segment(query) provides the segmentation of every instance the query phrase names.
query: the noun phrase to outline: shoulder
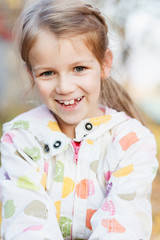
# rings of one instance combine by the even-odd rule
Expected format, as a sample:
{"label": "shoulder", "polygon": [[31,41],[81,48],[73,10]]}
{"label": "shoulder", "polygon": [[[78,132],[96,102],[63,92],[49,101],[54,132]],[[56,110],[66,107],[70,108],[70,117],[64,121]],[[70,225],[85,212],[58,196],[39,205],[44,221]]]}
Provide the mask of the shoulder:
{"label": "shoulder", "polygon": [[24,142],[32,143],[37,141],[42,142],[46,136],[47,139],[49,137],[48,136],[52,134],[49,127],[49,123],[54,121],[54,117],[53,116],[45,105],[44,105],[37,107],[21,114],[16,117],[3,125],[3,131],[2,142],[8,143],[13,142],[19,146],[20,145],[24,145]]}
{"label": "shoulder", "polygon": [[[116,134],[120,136],[123,135],[124,135],[130,132],[135,132],[139,135],[143,135],[141,136],[148,135],[153,136],[153,135],[150,130],[139,121],[137,119],[133,118],[130,117],[123,112],[119,112],[114,109],[106,107],[105,109],[105,113],[106,115],[110,114],[115,122],[115,123],[112,128],[115,133],[116,130]],[[116,118],[116,122],[115,120]]]}
{"label": "shoulder", "polygon": [[126,136],[131,137],[133,139],[144,139],[149,137],[154,138],[154,137],[150,130],[139,121],[136,119],[127,117],[129,118],[127,119],[116,126],[114,130],[116,134],[118,137],[119,138]]}
{"label": "shoulder", "polygon": [[112,133],[113,145],[121,154],[129,153],[136,151],[143,151],[149,154],[150,153],[156,156],[157,148],[156,141],[154,136],[151,131],[140,122],[138,120],[131,118],[129,118],[119,124],[112,129]]}
{"label": "shoulder", "polygon": [[19,115],[15,117],[15,118],[8,122],[4,124],[3,125],[3,132],[4,132],[11,129],[15,128],[19,128],[27,130],[29,129],[30,125],[37,125],[42,124],[42,123],[47,121],[48,119],[53,120],[53,116],[50,112],[48,108],[44,105],[37,107]]}
{"label": "shoulder", "polygon": [[156,142],[154,136],[149,129],[136,119],[132,118],[128,116],[123,112],[117,112],[116,110],[106,107],[106,114],[111,114],[113,123],[112,125],[111,132],[112,137],[113,141],[112,143],[115,145],[120,146],[123,151],[125,151],[129,150],[132,146],[141,144],[143,142],[151,142],[151,148],[152,148],[156,149]]}
{"label": "shoulder", "polygon": [[16,146],[17,148],[22,147],[25,145],[36,145],[35,136],[39,136],[43,135],[43,129],[45,125],[45,121],[48,121],[48,119],[51,119],[50,113],[48,109],[43,105],[23,113],[15,117],[15,118],[8,122],[3,125],[3,135],[1,141],[1,145],[4,144],[11,147],[14,143],[14,147]]}
{"label": "shoulder", "polygon": [[[69,140],[60,130],[57,122],[53,115],[48,108],[44,104],[42,106],[35,108],[16,117],[12,121],[8,122],[3,125],[3,135],[1,141],[1,146],[5,145],[7,150],[8,146],[12,147],[19,149],[24,149],[24,145],[28,149],[32,149],[34,150],[41,147],[44,149],[46,145],[50,150],[48,156],[49,158],[52,154],[56,154],[64,149],[67,144]],[[54,146],[57,141],[61,141],[61,147],[56,149],[55,152]]]}
{"label": "shoulder", "polygon": [[[110,130],[111,135],[111,139],[108,147],[107,158],[110,164],[111,169],[115,170],[123,169],[125,173],[124,176],[128,175],[125,171],[130,171],[130,167],[136,169],[135,173],[142,171],[142,176],[146,170],[146,174],[150,172],[156,173],[157,165],[158,167],[158,162],[156,157],[157,151],[157,146],[155,138],[151,131],[140,122],[138,120],[129,117],[124,114],[124,120],[113,126]],[[114,115],[118,117],[120,115],[115,112]],[[118,177],[118,172],[117,175]]]}

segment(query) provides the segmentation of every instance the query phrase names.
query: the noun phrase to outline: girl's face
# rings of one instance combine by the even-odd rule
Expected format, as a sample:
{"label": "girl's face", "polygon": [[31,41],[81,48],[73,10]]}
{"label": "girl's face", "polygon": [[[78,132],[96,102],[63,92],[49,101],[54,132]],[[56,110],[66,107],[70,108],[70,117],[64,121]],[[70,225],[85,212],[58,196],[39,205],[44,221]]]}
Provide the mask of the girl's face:
{"label": "girl's face", "polygon": [[110,52],[106,52],[106,59],[102,67],[90,50],[89,50],[80,36],[69,38],[56,38],[54,34],[48,31],[41,31],[29,53],[29,58],[32,68],[32,75],[42,101],[54,114],[62,131],[66,133],[68,128],[74,128],[82,120],[87,118],[99,116],[103,114],[99,108],[98,103],[100,92],[101,78],[107,77],[111,68],[112,58]]}

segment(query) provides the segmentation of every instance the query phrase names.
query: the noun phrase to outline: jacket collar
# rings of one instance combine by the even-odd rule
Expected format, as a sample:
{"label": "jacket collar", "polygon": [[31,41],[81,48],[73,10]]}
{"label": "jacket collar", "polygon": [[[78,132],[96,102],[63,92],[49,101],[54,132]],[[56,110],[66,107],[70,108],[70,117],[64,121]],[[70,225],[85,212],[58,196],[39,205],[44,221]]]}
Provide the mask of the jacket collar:
{"label": "jacket collar", "polygon": [[[50,153],[52,156],[66,149],[68,145],[72,140],[62,133],[54,116],[48,108],[44,105],[42,105],[18,116],[10,122],[3,125],[3,130],[5,131],[10,129],[14,129],[18,128],[27,130],[35,135],[35,136],[43,145],[45,153]],[[86,119],[81,121],[77,126],[75,130],[76,136],[74,140],[79,142],[83,140],[83,139],[87,139],[94,140],[100,136],[105,132],[111,130],[115,126],[124,121],[128,118],[125,113],[114,110],[107,107],[104,107],[105,112],[104,116]],[[50,151],[47,152],[47,147]]]}

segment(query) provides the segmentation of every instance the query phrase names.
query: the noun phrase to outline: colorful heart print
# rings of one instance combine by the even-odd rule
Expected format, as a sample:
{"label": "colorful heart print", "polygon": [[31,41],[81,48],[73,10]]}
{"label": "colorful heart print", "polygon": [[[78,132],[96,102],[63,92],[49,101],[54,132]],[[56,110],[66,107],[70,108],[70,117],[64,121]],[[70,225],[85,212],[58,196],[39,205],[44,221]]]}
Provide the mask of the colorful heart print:
{"label": "colorful heart print", "polygon": [[114,171],[108,171],[106,172],[105,172],[104,176],[105,174],[105,180],[108,182],[113,172]]}
{"label": "colorful heart print", "polygon": [[56,208],[56,216],[59,223],[60,214],[61,202],[62,201],[59,201],[61,200],[57,201],[54,203]]}
{"label": "colorful heart print", "polygon": [[15,122],[14,123],[12,128],[21,128],[27,130],[29,129],[29,122],[27,121],[20,120]]}
{"label": "colorful heart print", "polygon": [[86,216],[86,227],[90,229],[91,230],[92,230],[91,221],[91,219],[93,215],[97,210],[93,209],[87,209]]}
{"label": "colorful heart print", "polygon": [[95,173],[97,173],[98,165],[99,161],[97,160],[95,161],[93,161],[90,165],[91,170]]}
{"label": "colorful heart print", "polygon": [[130,193],[126,194],[128,193],[124,194],[118,194],[118,197],[124,200],[131,201],[136,197],[136,192],[132,192],[134,193]]}
{"label": "colorful heart print", "polygon": [[47,174],[45,172],[42,174],[41,183],[41,184],[44,188],[46,191],[47,179]]}
{"label": "colorful heart print", "polygon": [[111,216],[115,215],[116,212],[114,203],[110,200],[105,199],[101,206],[102,210],[107,211],[108,211]]}
{"label": "colorful heart print", "polygon": [[17,186],[20,187],[28,189],[35,191],[38,191],[39,190],[39,186],[36,185],[29,179],[30,178],[25,175],[24,175],[20,177],[19,177],[17,182]]}
{"label": "colorful heart print", "polygon": [[77,196],[81,199],[87,199],[89,195],[90,196],[91,196],[95,194],[95,189],[94,184],[92,180],[84,179],[82,180],[81,180],[79,184],[76,185],[76,190]]}
{"label": "colorful heart print", "polygon": [[63,198],[67,197],[68,195],[72,193],[75,187],[75,183],[72,179],[68,177],[64,177],[63,182],[62,197]]}
{"label": "colorful heart print", "polygon": [[111,190],[113,185],[111,181],[110,183],[107,183],[106,188],[106,198],[108,196]]}
{"label": "colorful heart print", "polygon": [[123,177],[128,175],[134,171],[134,169],[133,164],[131,164],[125,167],[120,169],[113,173],[113,176],[118,177]]}
{"label": "colorful heart print", "polygon": [[64,172],[64,164],[60,161],[56,161],[56,166],[55,170],[54,181],[59,182],[63,182]]}
{"label": "colorful heart print", "polygon": [[6,172],[4,174],[6,180],[10,180],[9,174]]}
{"label": "colorful heart print", "polygon": [[27,148],[27,146],[24,150],[24,151],[32,160],[36,162],[36,161],[40,160],[41,156],[40,153],[40,149],[36,147],[31,148]]}
{"label": "colorful heart print", "polygon": [[70,236],[71,234],[72,220],[66,217],[60,217],[59,224],[62,234],[64,238]]}
{"label": "colorful heart print", "polygon": [[23,230],[23,232],[32,231],[40,231],[43,227],[43,225],[32,225]]}
{"label": "colorful heart print", "polygon": [[7,143],[10,144],[14,143],[13,142],[13,140],[12,139],[16,136],[12,133],[7,133],[3,136],[2,141]]}
{"label": "colorful heart print", "polygon": [[48,218],[48,210],[45,204],[42,202],[38,200],[35,200],[33,201],[26,206],[24,210],[25,215],[32,216],[39,218],[46,219]]}
{"label": "colorful heart print", "polygon": [[13,200],[7,200],[4,205],[4,218],[9,218],[13,216],[15,212],[16,208],[16,207]]}
{"label": "colorful heart print", "polygon": [[47,126],[50,130],[60,132],[60,129],[57,123],[52,121],[49,121],[48,125]]}
{"label": "colorful heart print", "polygon": [[93,125],[94,126],[98,126],[103,123],[104,124],[110,121],[112,117],[111,115],[105,115],[105,116],[94,118],[90,118],[89,120]]}
{"label": "colorful heart print", "polygon": [[86,140],[86,141],[89,145],[93,145],[94,143],[94,141],[89,139]]}
{"label": "colorful heart print", "polygon": [[123,137],[119,142],[121,147],[123,151],[127,151],[129,147],[133,145],[134,144],[139,141],[139,140],[135,132],[130,132],[130,133]]}
{"label": "colorful heart print", "polygon": [[114,218],[112,219],[102,219],[101,224],[102,226],[106,228],[108,233],[114,232],[115,233],[121,233],[125,232],[126,229]]}

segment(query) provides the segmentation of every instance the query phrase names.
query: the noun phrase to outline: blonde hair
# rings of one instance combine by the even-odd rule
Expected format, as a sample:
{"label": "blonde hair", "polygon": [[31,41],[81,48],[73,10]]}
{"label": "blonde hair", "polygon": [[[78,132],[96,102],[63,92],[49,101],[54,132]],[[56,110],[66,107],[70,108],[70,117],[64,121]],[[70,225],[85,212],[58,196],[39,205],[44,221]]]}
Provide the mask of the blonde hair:
{"label": "blonde hair", "polygon": [[[18,45],[18,49],[21,57],[31,71],[31,66],[28,58],[29,52],[35,41],[40,31],[44,29],[47,29],[53,33],[58,37],[70,37],[78,35],[84,35],[84,40],[87,46],[92,52],[101,65],[108,47],[108,28],[105,19],[97,8],[92,7],[91,5],[87,4],[80,0],[41,0],[37,2],[29,5],[25,7],[20,16],[15,27],[16,31],[16,41]],[[123,87],[114,80],[110,78],[101,81],[100,103],[106,105],[119,111],[123,111],[131,117],[136,118],[142,122],[142,120],[133,102]]]}

